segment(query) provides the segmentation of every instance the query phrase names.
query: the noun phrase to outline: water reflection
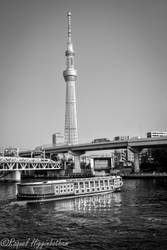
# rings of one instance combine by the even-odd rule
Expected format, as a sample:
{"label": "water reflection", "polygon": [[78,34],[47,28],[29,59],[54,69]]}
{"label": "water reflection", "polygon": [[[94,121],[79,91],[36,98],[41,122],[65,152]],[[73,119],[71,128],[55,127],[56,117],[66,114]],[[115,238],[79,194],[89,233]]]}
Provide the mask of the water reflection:
{"label": "water reflection", "polygon": [[95,196],[89,197],[84,197],[77,199],[74,200],[74,210],[79,211],[86,212],[86,213],[90,212],[90,213],[94,211],[94,212],[106,211],[112,209],[110,208],[116,206],[120,206],[121,204],[121,197],[120,193],[110,193],[112,194],[107,194]]}
{"label": "water reflection", "polygon": [[59,211],[72,211],[86,213],[98,212],[110,210],[112,208],[116,208],[121,206],[122,202],[121,197],[121,193],[112,193],[108,194],[104,194],[96,195],[88,197],[83,197],[66,200],[58,201],[54,201],[47,203],[35,204],[29,205],[32,206],[40,206],[54,208],[54,210]]}

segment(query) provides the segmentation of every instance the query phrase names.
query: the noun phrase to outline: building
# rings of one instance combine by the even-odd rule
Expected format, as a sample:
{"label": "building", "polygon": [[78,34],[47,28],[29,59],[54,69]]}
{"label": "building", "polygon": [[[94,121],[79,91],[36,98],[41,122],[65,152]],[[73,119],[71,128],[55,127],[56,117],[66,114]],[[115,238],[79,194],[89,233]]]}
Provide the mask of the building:
{"label": "building", "polygon": [[127,149],[127,162],[132,163],[134,162],[134,154],[131,150]]}
{"label": "building", "polygon": [[52,135],[52,144],[55,145],[62,145],[64,142],[64,136],[59,132],[55,133]]}
{"label": "building", "polygon": [[116,141],[123,140],[129,140],[129,136],[118,136],[114,137],[115,142]]}
{"label": "building", "polygon": [[66,82],[66,99],[65,120],[65,144],[71,145],[73,144],[77,144],[78,142],[78,136],[77,121],[76,102],[75,85],[77,78],[77,72],[74,67],[74,57],[75,55],[72,42],[71,16],[71,12],[67,12],[68,20],[68,35],[67,48],[65,53],[66,59],[66,70],[63,72],[64,78]]}
{"label": "building", "polygon": [[147,138],[160,137],[167,136],[167,131],[163,132],[157,131],[153,131],[151,132],[147,132]]}
{"label": "building", "polygon": [[8,148],[4,148],[4,149],[1,155],[4,156],[9,157],[13,156],[11,157],[17,157],[19,154],[19,148],[14,147],[10,147]]}
{"label": "building", "polygon": [[[147,149],[143,152],[145,153],[143,155],[142,153],[141,162],[147,162],[152,163],[154,162],[153,153],[154,149]],[[162,137],[167,136],[167,131],[163,132],[157,131],[149,131],[151,132],[147,132],[147,138],[149,138]]]}
{"label": "building", "polygon": [[120,150],[115,150],[114,153],[114,159],[115,167],[119,166],[119,165],[123,166],[126,162],[127,158],[127,150],[125,149],[118,149]]}
{"label": "building", "polygon": [[[132,164],[134,161],[134,153],[128,149],[118,149],[114,151],[114,163],[115,167],[120,166],[125,166],[132,165]],[[129,136],[117,136],[115,137],[114,138],[115,141],[125,140],[129,140]]]}

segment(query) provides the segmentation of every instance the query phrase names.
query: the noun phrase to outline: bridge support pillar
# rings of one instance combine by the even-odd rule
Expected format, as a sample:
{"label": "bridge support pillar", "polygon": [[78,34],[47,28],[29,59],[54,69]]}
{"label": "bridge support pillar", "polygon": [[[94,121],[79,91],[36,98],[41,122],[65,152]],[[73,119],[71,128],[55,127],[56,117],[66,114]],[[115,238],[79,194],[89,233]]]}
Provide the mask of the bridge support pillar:
{"label": "bridge support pillar", "polygon": [[21,172],[18,170],[14,171],[12,171],[8,173],[8,174],[4,176],[3,180],[6,181],[17,182],[21,181]]}
{"label": "bridge support pillar", "polygon": [[81,173],[80,162],[80,155],[74,155],[74,166],[73,173]]}
{"label": "bridge support pillar", "polygon": [[76,174],[81,174],[80,158],[81,155],[85,153],[86,152],[71,152],[74,157],[74,164],[73,173]]}
{"label": "bridge support pillar", "polygon": [[134,152],[134,172],[136,173],[140,172],[139,158],[139,152]]}
{"label": "bridge support pillar", "polygon": [[141,149],[136,148],[132,147],[134,148],[130,147],[129,149],[134,153],[134,172],[136,173],[140,172],[140,166],[139,159],[139,155],[141,151]]}

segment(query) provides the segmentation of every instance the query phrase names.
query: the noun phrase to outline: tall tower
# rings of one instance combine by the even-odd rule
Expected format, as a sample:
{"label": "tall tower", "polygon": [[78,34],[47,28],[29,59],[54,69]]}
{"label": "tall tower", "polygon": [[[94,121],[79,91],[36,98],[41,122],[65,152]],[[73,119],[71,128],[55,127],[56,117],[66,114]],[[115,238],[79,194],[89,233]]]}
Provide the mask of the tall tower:
{"label": "tall tower", "polygon": [[72,35],[71,28],[71,12],[67,12],[68,22],[68,35],[67,48],[65,53],[66,59],[66,70],[63,72],[64,78],[66,82],[66,100],[65,121],[65,143],[68,144],[77,144],[78,142],[78,134],[77,123],[76,102],[75,85],[77,77],[77,72],[74,67],[74,58],[75,54],[73,49],[72,38],[71,40]]}

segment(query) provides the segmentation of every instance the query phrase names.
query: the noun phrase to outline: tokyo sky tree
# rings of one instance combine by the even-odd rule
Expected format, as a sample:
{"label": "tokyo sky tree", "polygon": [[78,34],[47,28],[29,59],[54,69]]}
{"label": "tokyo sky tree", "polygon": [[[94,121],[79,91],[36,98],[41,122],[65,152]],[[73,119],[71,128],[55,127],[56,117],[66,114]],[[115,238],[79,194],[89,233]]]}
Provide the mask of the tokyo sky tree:
{"label": "tokyo sky tree", "polygon": [[72,35],[71,28],[71,12],[67,12],[68,22],[68,35],[67,48],[65,53],[66,57],[66,70],[63,72],[64,78],[66,82],[66,99],[65,120],[65,135],[64,141],[65,139],[65,144],[77,144],[78,142],[78,136],[77,121],[76,102],[75,85],[77,77],[77,72],[74,67],[74,58],[75,54],[73,49],[72,38],[71,40]]}

